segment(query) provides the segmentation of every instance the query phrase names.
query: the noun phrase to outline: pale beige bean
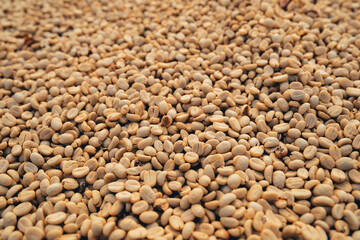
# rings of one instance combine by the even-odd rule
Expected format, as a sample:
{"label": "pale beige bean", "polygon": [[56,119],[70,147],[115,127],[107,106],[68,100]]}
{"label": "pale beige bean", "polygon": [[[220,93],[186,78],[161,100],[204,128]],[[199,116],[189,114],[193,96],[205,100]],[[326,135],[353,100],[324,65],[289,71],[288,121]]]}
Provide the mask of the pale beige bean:
{"label": "pale beige bean", "polygon": [[307,146],[304,150],[303,154],[306,159],[313,159],[317,151],[317,148],[314,146]]}
{"label": "pale beige bean", "polygon": [[274,186],[278,187],[279,188],[283,188],[285,185],[285,180],[286,178],[284,172],[280,171],[275,171],[273,174],[273,182]]}
{"label": "pale beige bean", "polygon": [[317,196],[326,196],[331,197],[333,194],[333,186],[332,186],[328,184],[320,184],[316,186],[315,186],[313,190],[313,194]]}
{"label": "pale beige bean", "polygon": [[259,199],[260,199],[261,196],[263,192],[261,185],[257,183],[250,187],[250,188],[247,193],[246,197],[248,201],[255,201]]}
{"label": "pale beige bean", "polygon": [[121,202],[129,202],[131,197],[132,197],[132,194],[130,192],[126,191],[123,191],[116,194],[116,199],[117,199]]}
{"label": "pale beige bean", "polygon": [[349,88],[346,88],[346,94],[347,94],[352,97],[359,97],[360,95],[360,89],[351,87],[347,87]]}
{"label": "pale beige bean", "polygon": [[276,240],[277,238],[275,234],[275,232],[274,234],[271,230],[267,229],[265,229],[261,231],[261,238],[264,240]]}
{"label": "pale beige bean", "polygon": [[202,206],[201,204],[192,204],[191,206],[191,210],[194,215],[195,216],[199,218],[201,218],[205,217],[205,210]]}
{"label": "pale beige bean", "polygon": [[197,153],[193,152],[189,152],[185,154],[184,157],[185,161],[189,163],[196,163],[199,159],[199,157]]}
{"label": "pale beige bean", "polygon": [[97,219],[91,222],[91,229],[92,233],[96,236],[100,236],[102,232],[104,226],[103,221],[101,221]]}
{"label": "pale beige bean", "polygon": [[241,129],[240,123],[239,123],[238,119],[234,118],[236,117],[231,117],[229,120],[229,124],[232,129],[237,132],[239,132]]}
{"label": "pale beige bean", "polygon": [[229,217],[233,215],[235,213],[236,209],[234,206],[230,205],[226,206],[225,206],[221,208],[220,207],[219,216],[222,217]]}
{"label": "pale beige bean", "polygon": [[169,223],[171,227],[175,230],[179,231],[183,229],[184,228],[184,224],[183,220],[178,216],[174,215],[169,218]]}
{"label": "pale beige bean", "polygon": [[117,229],[115,230],[110,234],[109,239],[110,240],[117,240],[124,239],[124,238],[126,234],[127,233],[123,230],[121,229]]}
{"label": "pale beige bean", "polygon": [[124,186],[127,191],[131,192],[135,192],[139,190],[140,188],[140,183],[138,181],[134,180],[128,180],[126,181]]}
{"label": "pale beige bean", "polygon": [[123,191],[125,188],[125,184],[122,182],[112,182],[108,184],[108,187],[109,191],[116,193]]}
{"label": "pale beige bean", "polygon": [[62,193],[63,187],[61,183],[55,183],[50,185],[49,185],[46,190],[46,194],[49,196],[54,196],[60,193],[61,191]]}
{"label": "pale beige bean", "polygon": [[141,214],[142,213],[148,209],[149,208],[149,204],[146,201],[142,200],[140,201],[139,201],[133,204],[132,208],[132,212],[137,215]]}
{"label": "pale beige bean", "polygon": [[203,190],[199,188],[195,188],[192,190],[191,191],[189,195],[189,201],[192,205],[193,204],[200,202],[203,196]]}
{"label": "pale beige bean", "polygon": [[308,199],[312,194],[310,190],[304,189],[291,189],[291,191],[290,191],[296,199]]}
{"label": "pale beige bean", "polygon": [[320,196],[313,198],[313,200],[312,201],[315,206],[327,206],[332,207],[334,204],[334,200],[329,197],[325,196]]}
{"label": "pale beige bean", "polygon": [[2,122],[5,126],[12,127],[16,125],[16,118],[12,115],[9,113],[4,113],[6,114],[2,115]]}
{"label": "pale beige bean", "polygon": [[63,212],[56,212],[58,213],[54,213],[49,215],[45,218],[45,221],[49,224],[57,225],[63,223],[65,220],[67,216],[67,214]]}
{"label": "pale beige bean", "polygon": [[32,210],[33,206],[30,202],[23,202],[25,203],[21,203],[18,205],[13,209],[13,213],[17,216],[22,216],[28,213]]}
{"label": "pale beige bean", "polygon": [[43,157],[43,156],[38,153],[35,152],[30,155],[30,159],[36,166],[41,167],[45,162],[44,158]]}
{"label": "pale beige bean", "polygon": [[56,166],[56,165],[60,164],[63,159],[62,159],[61,155],[57,155],[53,157],[48,160],[47,159],[47,164],[52,167]]}
{"label": "pale beige bean", "polygon": [[146,185],[145,185],[140,188],[140,194],[141,198],[150,204],[154,202],[156,197],[155,194],[150,186]]}
{"label": "pale beige bean", "polygon": [[159,214],[153,211],[144,211],[146,212],[142,212],[139,217],[140,221],[144,223],[149,224],[153,223],[157,220],[159,216],[157,215]]}
{"label": "pale beige bean", "polygon": [[221,223],[224,227],[229,228],[233,228],[238,226],[239,225],[239,221],[235,218],[231,217],[221,217],[220,220]]}
{"label": "pale beige bean", "polygon": [[84,177],[89,173],[90,169],[86,166],[84,167],[79,167],[72,170],[72,175],[77,178],[82,178]]}
{"label": "pale beige bean", "polygon": [[22,191],[18,194],[19,201],[20,200],[22,202],[30,201],[34,199],[36,195],[35,192],[36,191],[28,190],[24,190]]}
{"label": "pale beige bean", "polygon": [[189,239],[192,233],[195,229],[195,225],[196,226],[194,222],[186,222],[184,225],[183,229],[182,230],[182,235],[184,239]]}
{"label": "pale beige bean", "polygon": [[74,140],[74,136],[72,134],[68,133],[63,133],[65,134],[61,134],[59,137],[59,142],[64,145],[66,145],[71,144]]}
{"label": "pale beige bean", "polygon": [[228,141],[223,141],[216,146],[216,151],[219,153],[226,153],[230,151],[231,149],[231,143]]}
{"label": "pale beige bean", "polygon": [[238,78],[243,74],[243,70],[241,69],[234,69],[236,70],[232,70],[229,75],[233,78]]}
{"label": "pale beige bean", "polygon": [[343,217],[344,213],[344,207],[346,207],[342,204],[335,204],[332,208],[331,212],[333,217],[336,219],[341,219]]}
{"label": "pale beige bean", "polygon": [[288,80],[288,75],[286,74],[282,75],[279,75],[275,77],[273,77],[273,81],[277,83],[279,83],[284,82]]}
{"label": "pale beige bean", "polygon": [[290,177],[292,178],[287,178],[285,182],[286,187],[290,188],[291,189],[301,189],[304,184],[304,180],[302,178],[296,177]]}
{"label": "pale beige bean", "polygon": [[143,227],[138,227],[140,228],[133,229],[129,231],[127,236],[131,239],[145,239],[145,238],[147,235],[147,230]]}
{"label": "pale beige bean", "polygon": [[25,234],[24,235],[26,239],[36,240],[40,240],[43,239],[44,235],[43,229],[42,231],[40,228],[36,227],[30,227],[25,230]]}
{"label": "pale beige bean", "polygon": [[225,194],[220,198],[219,205],[221,207],[223,207],[229,204],[235,200],[236,198],[237,200],[237,196],[235,194],[231,193],[227,193]]}
{"label": "pale beige bean", "polygon": [[360,183],[360,172],[358,170],[352,169],[348,172],[348,175],[352,182],[353,181],[355,183]]}
{"label": "pale beige bean", "polygon": [[343,157],[339,159],[338,159],[335,164],[336,164],[336,167],[341,170],[349,170],[354,167],[353,166],[354,164],[352,159],[347,157]]}
{"label": "pale beige bean", "polygon": [[351,230],[358,230],[359,228],[359,220],[358,218],[352,211],[348,210],[344,210],[344,218],[347,223],[348,223]]}
{"label": "pale beige bean", "polygon": [[242,181],[242,178],[237,174],[233,174],[229,176],[227,180],[227,184],[232,188],[235,189],[239,187]]}
{"label": "pale beige bean", "polygon": [[152,227],[148,229],[147,230],[147,238],[152,239],[160,238],[161,237],[165,234],[165,230],[161,227],[157,226],[156,227]]}
{"label": "pale beige bean", "polygon": [[4,174],[0,174],[0,185],[5,186],[9,186],[11,185],[13,180],[12,179],[9,175],[2,173]]}

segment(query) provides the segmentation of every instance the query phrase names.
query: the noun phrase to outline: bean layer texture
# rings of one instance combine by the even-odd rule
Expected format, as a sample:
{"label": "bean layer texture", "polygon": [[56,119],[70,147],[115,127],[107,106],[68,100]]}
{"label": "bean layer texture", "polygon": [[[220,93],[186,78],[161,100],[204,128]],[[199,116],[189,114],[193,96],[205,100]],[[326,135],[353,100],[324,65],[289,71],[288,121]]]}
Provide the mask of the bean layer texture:
{"label": "bean layer texture", "polygon": [[0,8],[0,240],[82,239],[225,240],[229,239],[272,240],[283,239],[318,240],[337,240],[360,239],[360,155],[360,2],[355,0],[141,0],[40,0],[2,0]]}

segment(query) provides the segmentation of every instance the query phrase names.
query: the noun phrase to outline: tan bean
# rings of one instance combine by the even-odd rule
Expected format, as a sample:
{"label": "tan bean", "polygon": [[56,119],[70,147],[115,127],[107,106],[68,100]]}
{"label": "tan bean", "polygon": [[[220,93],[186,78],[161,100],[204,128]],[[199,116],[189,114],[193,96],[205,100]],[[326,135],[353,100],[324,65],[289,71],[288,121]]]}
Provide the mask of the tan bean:
{"label": "tan bean", "polygon": [[182,230],[182,234],[184,238],[185,239],[191,238],[189,237],[191,236],[193,231],[195,230],[195,226],[196,226],[194,222],[186,222],[184,225],[183,229]]}
{"label": "tan bean", "polygon": [[72,175],[77,178],[82,178],[86,176],[89,172],[90,170],[89,168],[85,166],[86,167],[79,167],[72,170]]}
{"label": "tan bean", "polygon": [[199,157],[197,153],[193,152],[189,152],[185,154],[184,157],[185,161],[189,163],[196,163],[199,159]]}
{"label": "tan bean", "polygon": [[135,192],[139,190],[140,188],[140,183],[138,181],[134,180],[128,180],[126,181],[124,186],[127,191],[131,192]]}
{"label": "tan bean", "polygon": [[304,149],[304,153],[303,154],[306,159],[313,159],[317,151],[317,148],[314,146],[308,146]]}
{"label": "tan bean", "polygon": [[40,228],[36,227],[30,227],[25,230],[25,235],[24,233],[25,238],[30,239],[39,240],[43,239],[44,235],[43,229],[42,231]]}
{"label": "tan bean", "polygon": [[145,238],[147,234],[147,230],[145,228],[141,227],[138,228],[134,229],[133,229],[129,231],[127,236],[131,239],[145,239]]}
{"label": "tan bean", "polygon": [[145,211],[140,214],[139,218],[143,223],[150,224],[155,222],[158,218],[158,213],[157,213],[153,211]]}
{"label": "tan bean", "polygon": [[59,137],[59,142],[64,145],[66,145],[71,144],[74,140],[74,136],[72,134],[68,133],[63,133],[65,134],[61,134]]}
{"label": "tan bean", "polygon": [[182,219],[178,216],[177,216],[174,215],[169,218],[169,223],[171,227],[175,230],[181,231],[184,227],[184,223]]}
{"label": "tan bean", "polygon": [[67,216],[66,213],[62,212],[59,212],[55,213],[48,215],[45,219],[46,222],[50,224],[56,225],[60,224],[64,222]]}
{"label": "tan bean", "polygon": [[255,201],[259,199],[260,199],[261,196],[263,192],[262,188],[260,184],[253,184],[255,185],[251,186],[247,193],[247,196],[246,197],[248,201]]}
{"label": "tan bean", "polygon": [[277,171],[273,173],[273,182],[274,186],[275,186],[279,188],[283,188],[285,185],[285,178],[286,180],[284,172],[280,171]]}
{"label": "tan bean", "polygon": [[359,220],[352,211],[348,210],[344,210],[344,218],[347,223],[348,223],[351,230],[355,230],[359,229]]}
{"label": "tan bean", "polygon": [[336,164],[336,167],[341,170],[351,170],[349,169],[353,168],[354,163],[353,162],[351,158],[345,157],[341,157],[343,158],[338,159],[335,164]]}
{"label": "tan bean", "polygon": [[30,155],[30,159],[35,165],[39,167],[42,166],[45,162],[44,158],[38,153],[35,152]]}
{"label": "tan bean", "polygon": [[13,209],[13,213],[17,216],[22,216],[28,213],[32,210],[33,206],[32,204],[28,202],[23,202],[25,203],[22,203],[18,205]]}
{"label": "tan bean", "polygon": [[146,185],[145,185],[140,188],[140,194],[141,198],[145,200],[145,201],[149,203],[153,203],[154,202],[156,197],[154,192],[153,191],[150,186]]}
{"label": "tan bean", "polygon": [[50,196],[54,196],[60,193],[63,189],[63,187],[61,183],[54,183],[47,187],[46,192],[47,195]]}
{"label": "tan bean", "polygon": [[138,215],[145,211],[149,208],[149,204],[146,201],[142,200],[140,201],[139,201],[133,204],[132,208],[132,212],[137,215]]}
{"label": "tan bean", "polygon": [[12,179],[9,175],[5,174],[0,174],[0,185],[5,186],[9,186],[11,185],[13,180]]}
{"label": "tan bean", "polygon": [[189,201],[192,205],[193,204],[200,202],[203,196],[203,190],[200,189],[200,188],[196,188],[192,190],[189,195]]}
{"label": "tan bean", "polygon": [[239,225],[239,221],[235,218],[231,217],[221,217],[220,220],[221,223],[224,227],[229,228],[233,228],[238,226]]}
{"label": "tan bean", "polygon": [[286,74],[282,75],[280,75],[273,78],[273,81],[277,83],[279,83],[284,82],[288,80],[288,75]]}

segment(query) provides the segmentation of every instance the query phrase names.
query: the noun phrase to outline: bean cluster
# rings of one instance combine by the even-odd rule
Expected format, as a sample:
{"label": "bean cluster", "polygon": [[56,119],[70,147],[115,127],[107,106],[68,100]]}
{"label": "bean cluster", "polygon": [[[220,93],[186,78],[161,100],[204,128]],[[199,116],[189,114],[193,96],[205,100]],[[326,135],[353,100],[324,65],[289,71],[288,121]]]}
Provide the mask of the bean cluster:
{"label": "bean cluster", "polygon": [[336,240],[360,239],[360,161],[360,2],[349,0],[171,0],[41,0],[4,0],[0,5],[0,238],[4,240],[79,239],[100,239],[209,240],[224,239],[275,240],[279,239]]}

